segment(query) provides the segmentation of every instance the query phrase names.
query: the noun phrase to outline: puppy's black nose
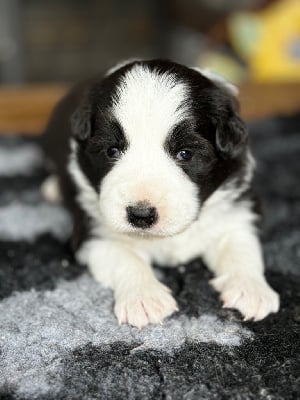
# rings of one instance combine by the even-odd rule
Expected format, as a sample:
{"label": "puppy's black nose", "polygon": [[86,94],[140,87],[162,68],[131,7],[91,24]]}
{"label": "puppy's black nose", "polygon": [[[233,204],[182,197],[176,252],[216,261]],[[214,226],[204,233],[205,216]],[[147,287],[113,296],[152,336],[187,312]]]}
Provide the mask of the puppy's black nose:
{"label": "puppy's black nose", "polygon": [[146,203],[138,203],[134,206],[129,206],[126,208],[128,221],[132,225],[139,228],[146,229],[150,227],[156,222],[158,218],[158,214],[157,213],[156,208],[150,206]]}

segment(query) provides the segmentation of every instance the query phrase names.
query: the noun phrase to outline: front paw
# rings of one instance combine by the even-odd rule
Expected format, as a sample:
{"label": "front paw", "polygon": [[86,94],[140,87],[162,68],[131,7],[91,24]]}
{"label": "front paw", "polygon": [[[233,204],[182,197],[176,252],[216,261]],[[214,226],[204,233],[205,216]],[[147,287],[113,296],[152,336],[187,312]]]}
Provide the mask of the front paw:
{"label": "front paw", "polygon": [[165,286],[159,282],[155,282],[136,289],[136,288],[129,292],[120,294],[116,294],[116,300],[114,310],[119,323],[119,324],[126,323],[140,329],[141,328],[151,323],[155,324],[160,323],[168,316],[179,310],[178,309],[176,302],[170,293],[170,290]]}
{"label": "front paw", "polygon": [[244,317],[244,320],[254,319],[256,321],[261,320],[271,313],[276,313],[279,309],[279,296],[268,284],[263,277],[254,278],[247,276],[238,276],[222,275],[210,281],[210,284],[220,293],[224,308],[233,308],[239,310]]}

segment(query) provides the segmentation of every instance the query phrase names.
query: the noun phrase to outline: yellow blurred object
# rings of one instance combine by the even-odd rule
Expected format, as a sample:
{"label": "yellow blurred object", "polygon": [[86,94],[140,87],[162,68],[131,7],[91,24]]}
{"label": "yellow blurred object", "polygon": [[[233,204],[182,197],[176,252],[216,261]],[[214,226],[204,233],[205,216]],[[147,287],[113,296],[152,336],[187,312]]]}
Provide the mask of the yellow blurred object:
{"label": "yellow blurred object", "polygon": [[282,0],[258,13],[243,13],[233,16],[229,23],[229,30],[232,43],[237,51],[247,62],[249,66],[251,78],[256,81],[260,82],[293,81],[300,81],[300,0]]}

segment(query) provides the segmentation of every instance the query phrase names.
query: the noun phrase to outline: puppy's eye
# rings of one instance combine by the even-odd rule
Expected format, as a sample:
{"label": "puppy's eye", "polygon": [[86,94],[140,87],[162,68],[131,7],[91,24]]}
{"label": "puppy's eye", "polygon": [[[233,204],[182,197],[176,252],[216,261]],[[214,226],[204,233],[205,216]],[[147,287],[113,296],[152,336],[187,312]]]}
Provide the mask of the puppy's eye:
{"label": "puppy's eye", "polygon": [[189,150],[181,150],[181,151],[177,153],[176,158],[181,161],[189,161],[191,160],[193,156],[193,152]]}
{"label": "puppy's eye", "polygon": [[106,153],[109,158],[116,159],[120,157],[121,153],[120,149],[116,148],[118,147],[109,147],[106,151]]}

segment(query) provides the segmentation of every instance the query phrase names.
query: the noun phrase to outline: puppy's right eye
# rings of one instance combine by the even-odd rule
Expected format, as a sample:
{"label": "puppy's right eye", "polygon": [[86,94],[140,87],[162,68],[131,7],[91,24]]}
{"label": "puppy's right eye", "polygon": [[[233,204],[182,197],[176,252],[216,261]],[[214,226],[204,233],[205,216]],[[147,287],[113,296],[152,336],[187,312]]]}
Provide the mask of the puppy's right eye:
{"label": "puppy's right eye", "polygon": [[109,147],[106,151],[107,156],[112,159],[116,159],[120,157],[121,153],[120,149],[116,148],[118,147],[111,146],[113,147]]}

